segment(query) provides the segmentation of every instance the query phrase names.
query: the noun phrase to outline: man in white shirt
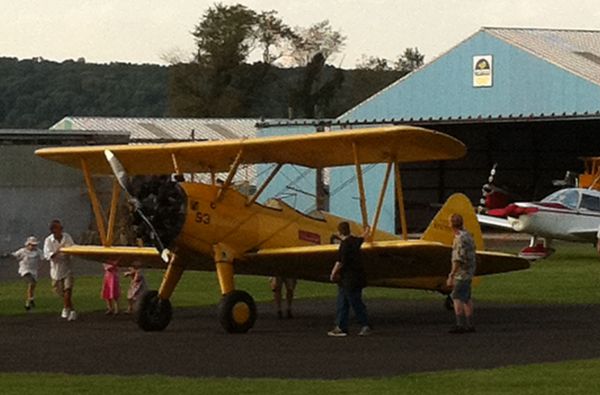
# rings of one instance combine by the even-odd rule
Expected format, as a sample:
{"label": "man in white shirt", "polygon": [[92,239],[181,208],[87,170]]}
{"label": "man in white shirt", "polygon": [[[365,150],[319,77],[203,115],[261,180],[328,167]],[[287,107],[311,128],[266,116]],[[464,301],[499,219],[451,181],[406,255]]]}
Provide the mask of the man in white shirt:
{"label": "man in white shirt", "polygon": [[64,307],[60,316],[72,322],[78,317],[73,307],[72,300],[72,290],[74,281],[71,266],[70,256],[62,253],[60,249],[74,245],[72,237],[67,233],[63,232],[63,226],[59,220],[53,220],[50,224],[50,228],[51,234],[45,239],[44,248],[44,256],[50,263],[50,273],[53,288],[57,294],[63,298]]}

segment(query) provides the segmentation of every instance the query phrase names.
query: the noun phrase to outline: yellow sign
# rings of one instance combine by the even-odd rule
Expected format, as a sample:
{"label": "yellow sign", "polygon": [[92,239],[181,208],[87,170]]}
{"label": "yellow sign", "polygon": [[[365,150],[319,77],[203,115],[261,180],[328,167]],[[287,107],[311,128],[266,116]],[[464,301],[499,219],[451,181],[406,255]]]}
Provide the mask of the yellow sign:
{"label": "yellow sign", "polygon": [[492,55],[486,55],[482,56],[473,56],[473,87],[491,87],[492,85],[493,78],[492,59]]}

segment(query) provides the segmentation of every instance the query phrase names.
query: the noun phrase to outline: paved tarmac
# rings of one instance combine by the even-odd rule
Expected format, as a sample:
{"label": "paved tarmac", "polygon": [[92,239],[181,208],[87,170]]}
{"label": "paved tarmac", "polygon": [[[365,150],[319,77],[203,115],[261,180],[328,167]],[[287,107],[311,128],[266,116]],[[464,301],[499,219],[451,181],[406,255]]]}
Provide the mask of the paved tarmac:
{"label": "paved tarmac", "polygon": [[129,316],[106,316],[101,313],[82,314],[78,322],[66,322],[56,315],[38,314],[0,318],[0,372],[61,372],[73,374],[116,374],[123,375],[156,374],[199,377],[260,377],[336,379],[340,378],[393,376],[407,373],[471,368],[478,369],[511,365],[593,358],[600,358],[600,306],[513,305],[482,303],[477,305],[477,334],[451,335],[446,333],[453,320],[452,314],[444,310],[440,302],[369,300],[368,305],[374,327],[373,335],[364,339],[355,335],[359,328],[352,327],[352,336],[345,338],[328,338],[325,333],[332,327],[334,301],[299,301],[296,306],[296,317],[291,320],[277,320],[270,305],[259,304],[259,318],[254,329],[248,335],[225,334],[217,322],[215,308],[176,309],[171,325],[162,333],[145,333],[138,329]]}

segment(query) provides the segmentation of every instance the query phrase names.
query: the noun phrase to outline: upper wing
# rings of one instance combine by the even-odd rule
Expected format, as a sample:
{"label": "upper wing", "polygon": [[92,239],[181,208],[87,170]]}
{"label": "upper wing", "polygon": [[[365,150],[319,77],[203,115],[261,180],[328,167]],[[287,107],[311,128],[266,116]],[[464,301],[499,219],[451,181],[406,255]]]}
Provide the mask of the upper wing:
{"label": "upper wing", "polygon": [[61,251],[69,255],[77,256],[86,259],[102,262],[109,260],[117,260],[119,266],[129,266],[134,262],[138,262],[140,266],[152,268],[166,268],[165,263],[161,260],[158,252],[155,248],[141,247],[110,247],[81,245],[62,248]]}
{"label": "upper wing", "polygon": [[119,158],[130,175],[154,175],[175,173],[175,166],[180,172],[189,173],[216,172],[227,171],[241,149],[240,164],[272,163],[293,164],[316,168],[349,165],[354,163],[353,144],[357,145],[360,164],[387,162],[391,160],[398,162],[413,162],[455,159],[464,156],[467,148],[458,140],[445,134],[417,127],[397,126],[388,127],[307,134],[303,135],[235,140],[143,145],[126,145],[46,148],[37,150],[36,155],[76,168],[81,168],[81,161],[85,160],[90,171],[95,174],[113,174],[104,156],[105,149],[109,149]]}
{"label": "upper wing", "polygon": [[478,214],[477,217],[479,223],[495,227],[506,229],[514,230],[512,226],[510,224],[507,219],[496,217],[486,215]]}
{"label": "upper wing", "polygon": [[[431,277],[446,277],[450,271],[451,247],[438,243],[419,240],[411,241],[399,241],[395,240],[366,243],[361,248],[361,257],[370,284],[379,283],[385,280]],[[327,281],[331,268],[337,259],[338,245],[319,245],[315,246],[268,249],[246,255],[244,260],[236,264],[236,272],[241,273],[269,275],[278,275],[318,281]],[[509,254],[493,252],[477,251],[478,262],[476,275],[486,275],[530,268],[529,261]]]}

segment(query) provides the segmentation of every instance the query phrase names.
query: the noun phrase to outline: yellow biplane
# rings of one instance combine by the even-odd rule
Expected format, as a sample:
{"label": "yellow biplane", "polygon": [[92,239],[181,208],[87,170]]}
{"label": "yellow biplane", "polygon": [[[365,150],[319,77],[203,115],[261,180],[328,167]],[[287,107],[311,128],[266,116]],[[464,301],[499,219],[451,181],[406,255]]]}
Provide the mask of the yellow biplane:
{"label": "yellow biplane", "polygon": [[[483,239],[473,207],[464,195],[456,194],[450,197],[419,240],[408,240],[400,171],[400,163],[457,159],[467,151],[461,142],[447,135],[417,127],[400,126],[291,136],[219,141],[142,145],[95,146],[39,149],[36,155],[82,170],[91,201],[102,246],[76,246],[64,249],[64,253],[100,261],[115,259],[123,266],[141,260],[145,266],[166,269],[159,290],[146,293],[140,301],[136,318],[139,325],[145,331],[161,331],[169,325],[172,313],[170,298],[185,270],[216,271],[222,297],[219,306],[219,320],[227,332],[245,332],[253,327],[256,317],[255,302],[249,294],[235,288],[234,273],[290,277],[312,281],[326,282],[337,255],[338,246],[330,243],[337,226],[343,219],[322,211],[308,216],[279,201],[264,206],[256,201],[284,164],[320,168],[351,165],[355,167],[360,198],[362,224],[350,222],[354,232],[369,224],[361,164],[387,164],[369,236],[361,249],[369,286],[422,289],[450,293],[445,284],[450,268],[450,257],[453,234],[447,223],[450,213],[462,213],[467,228],[474,234],[478,250],[478,276],[529,268],[526,260],[507,254],[483,251]],[[113,246],[120,190],[124,190],[132,205],[149,230],[149,238],[155,247]],[[377,230],[384,197],[393,172],[403,235],[398,236]],[[276,166],[252,195],[245,195],[234,189],[233,180],[241,165],[262,163]],[[96,193],[92,175],[115,175],[110,209],[106,218]],[[133,176],[165,175],[149,203],[131,181]],[[211,183],[182,182],[184,174],[210,173]],[[224,181],[219,181],[215,175],[228,172]]]}

